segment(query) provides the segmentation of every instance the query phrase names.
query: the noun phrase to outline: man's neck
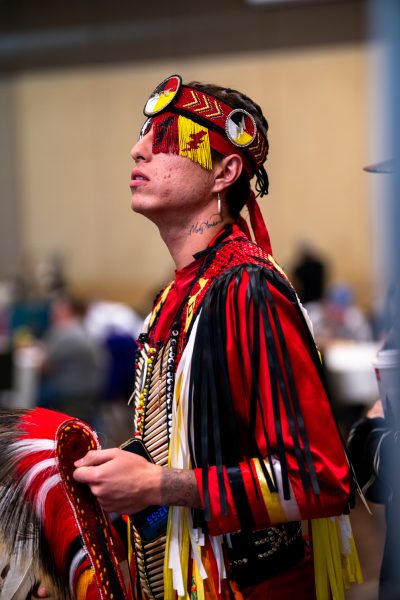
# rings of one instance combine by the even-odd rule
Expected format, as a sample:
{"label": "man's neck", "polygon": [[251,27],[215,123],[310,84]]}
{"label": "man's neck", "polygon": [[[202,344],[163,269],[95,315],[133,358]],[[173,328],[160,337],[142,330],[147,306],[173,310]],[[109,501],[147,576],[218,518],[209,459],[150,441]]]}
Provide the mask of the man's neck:
{"label": "man's neck", "polygon": [[193,255],[203,250],[208,246],[210,242],[225,225],[231,222],[231,219],[222,219],[218,213],[214,213],[205,218],[203,216],[194,218],[183,227],[182,225],[176,226],[167,225],[159,226],[160,234],[168,249],[176,265],[176,269],[181,269],[193,261]]}

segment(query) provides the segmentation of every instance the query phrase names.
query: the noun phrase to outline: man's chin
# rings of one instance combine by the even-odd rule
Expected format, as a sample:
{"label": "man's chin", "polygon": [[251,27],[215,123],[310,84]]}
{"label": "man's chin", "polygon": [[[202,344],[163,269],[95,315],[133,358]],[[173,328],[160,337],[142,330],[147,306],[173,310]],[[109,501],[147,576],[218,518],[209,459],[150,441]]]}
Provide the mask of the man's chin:
{"label": "man's chin", "polygon": [[146,215],[146,214],[148,210],[148,206],[146,211],[146,203],[144,202],[140,202],[138,198],[136,198],[134,194],[132,194],[131,203],[131,210],[136,213]]}
{"label": "man's chin", "polygon": [[131,202],[131,210],[136,213],[141,215],[151,220],[151,221],[155,221],[160,212],[160,210],[153,206],[151,206],[145,202],[141,202],[133,196]]}

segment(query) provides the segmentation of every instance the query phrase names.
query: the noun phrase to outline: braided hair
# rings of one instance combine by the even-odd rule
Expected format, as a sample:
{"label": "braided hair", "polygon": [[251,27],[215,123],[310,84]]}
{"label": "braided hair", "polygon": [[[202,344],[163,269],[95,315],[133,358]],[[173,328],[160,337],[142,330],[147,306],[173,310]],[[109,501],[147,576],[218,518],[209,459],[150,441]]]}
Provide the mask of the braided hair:
{"label": "braided hair", "polygon": [[[267,137],[268,127],[268,123],[263,114],[261,107],[246,95],[234,89],[221,87],[215,84],[209,84],[193,81],[187,84],[187,85],[216,97],[233,107],[243,109],[250,113],[254,118],[258,129]],[[230,216],[237,222],[240,212],[248,199],[250,191],[250,181],[244,169],[239,177],[227,190],[226,198]],[[223,158],[221,154],[212,149],[211,154],[213,162],[218,162]],[[267,175],[262,167],[263,172],[267,179]]]}

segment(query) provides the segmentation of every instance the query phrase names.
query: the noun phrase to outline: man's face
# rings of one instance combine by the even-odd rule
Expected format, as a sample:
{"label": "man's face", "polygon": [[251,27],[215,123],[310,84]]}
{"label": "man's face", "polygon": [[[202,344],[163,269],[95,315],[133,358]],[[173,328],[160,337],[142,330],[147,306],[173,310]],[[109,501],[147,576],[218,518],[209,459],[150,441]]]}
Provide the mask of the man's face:
{"label": "man's face", "polygon": [[130,186],[132,193],[131,207],[136,212],[143,214],[155,222],[160,218],[165,219],[172,219],[179,223],[188,221],[206,207],[212,200],[215,204],[215,196],[212,191],[214,180],[213,171],[208,171],[188,158],[179,155],[162,153],[152,154],[152,140],[153,132],[151,128],[132,148],[131,155],[135,162],[135,166],[132,172]]}

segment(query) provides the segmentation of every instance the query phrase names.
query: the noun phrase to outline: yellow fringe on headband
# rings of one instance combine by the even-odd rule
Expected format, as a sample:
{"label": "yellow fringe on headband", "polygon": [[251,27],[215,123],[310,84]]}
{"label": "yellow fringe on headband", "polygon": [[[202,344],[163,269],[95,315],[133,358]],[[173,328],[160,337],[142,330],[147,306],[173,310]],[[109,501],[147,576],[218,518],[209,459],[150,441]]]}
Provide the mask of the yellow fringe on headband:
{"label": "yellow fringe on headband", "polygon": [[178,118],[178,132],[179,154],[182,156],[190,158],[194,162],[198,163],[199,165],[208,170],[212,170],[212,163],[210,143],[208,129],[187,118],[180,115]]}

